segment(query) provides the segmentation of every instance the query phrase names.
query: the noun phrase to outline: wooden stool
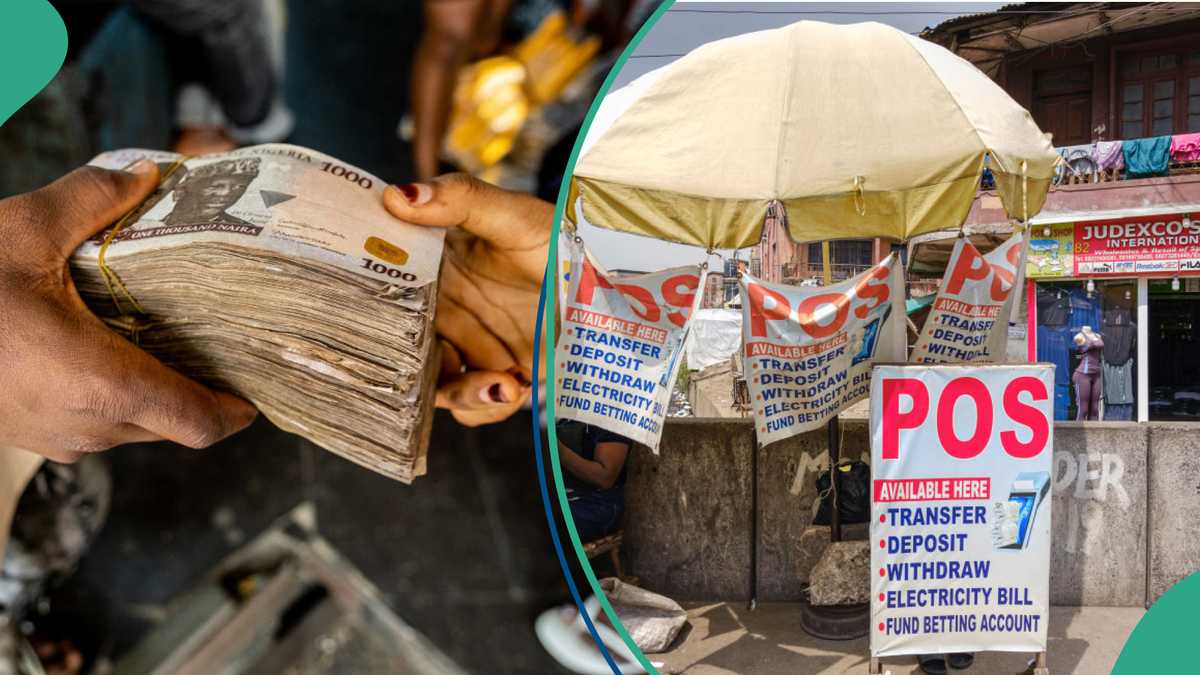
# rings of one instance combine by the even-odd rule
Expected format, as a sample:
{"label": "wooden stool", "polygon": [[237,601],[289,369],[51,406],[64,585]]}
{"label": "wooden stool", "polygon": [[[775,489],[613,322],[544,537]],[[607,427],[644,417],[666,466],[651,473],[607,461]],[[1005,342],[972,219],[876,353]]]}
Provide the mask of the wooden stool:
{"label": "wooden stool", "polygon": [[583,544],[583,548],[586,556],[590,560],[608,552],[613,563],[616,576],[620,579],[625,580],[620,559],[620,548],[623,541],[623,530],[618,530],[612,534]]}

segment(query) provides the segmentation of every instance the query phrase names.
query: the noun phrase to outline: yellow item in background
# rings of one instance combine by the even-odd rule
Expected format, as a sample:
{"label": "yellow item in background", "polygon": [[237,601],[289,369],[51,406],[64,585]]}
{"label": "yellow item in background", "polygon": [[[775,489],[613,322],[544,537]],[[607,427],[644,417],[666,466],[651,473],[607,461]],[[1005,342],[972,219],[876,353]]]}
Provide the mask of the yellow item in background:
{"label": "yellow item in background", "polygon": [[547,15],[537,29],[513,49],[511,55],[490,57],[464,67],[457,81],[445,150],[450,159],[469,172],[478,173],[499,163],[511,152],[521,128],[539,107],[557,99],[563,91],[591,62],[599,51],[601,40],[593,36],[578,38],[569,27],[566,14],[560,10]]}

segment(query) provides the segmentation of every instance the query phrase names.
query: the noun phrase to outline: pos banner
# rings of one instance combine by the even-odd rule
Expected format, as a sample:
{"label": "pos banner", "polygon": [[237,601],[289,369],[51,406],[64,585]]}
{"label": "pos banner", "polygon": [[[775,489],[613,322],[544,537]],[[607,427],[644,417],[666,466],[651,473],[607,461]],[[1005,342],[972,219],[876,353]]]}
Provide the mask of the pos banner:
{"label": "pos banner", "polygon": [[555,358],[558,389],[556,417],[595,425],[644,444],[656,453],[689,324],[701,298],[701,267],[681,267],[653,273],[621,276],[610,275],[596,264],[580,243],[572,241],[568,247],[571,256],[570,275]]}
{"label": "pos banner", "polygon": [[959,238],[955,245],[932,307],[913,350],[911,361],[917,363],[937,363],[1004,360],[1004,355],[992,353],[999,346],[1005,344],[992,338],[998,332],[1007,336],[1010,302],[1019,268],[1023,237],[1017,233],[986,255],[981,254],[966,238]]}
{"label": "pos banner", "polygon": [[871,656],[988,651],[1045,651],[1047,637],[1051,515],[1052,417],[1053,365],[1042,364],[1019,365],[879,365],[871,385],[872,512],[871,531]]}
{"label": "pos banner", "polygon": [[[846,407],[868,396],[873,360],[904,361],[904,321],[901,270],[892,254],[870,269],[846,281],[823,287],[804,287],[770,284],[742,273],[740,282],[743,316],[744,371],[751,396],[759,445],[765,445],[821,426]],[[899,340],[894,331],[901,331]]]}

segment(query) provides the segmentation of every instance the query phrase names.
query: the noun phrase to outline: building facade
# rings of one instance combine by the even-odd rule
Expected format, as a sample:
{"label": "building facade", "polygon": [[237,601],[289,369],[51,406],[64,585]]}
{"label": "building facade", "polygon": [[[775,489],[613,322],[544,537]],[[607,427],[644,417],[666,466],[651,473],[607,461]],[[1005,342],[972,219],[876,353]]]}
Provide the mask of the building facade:
{"label": "building facade", "polygon": [[[788,232],[784,212],[778,204],[773,204],[768,211],[760,241],[753,249],[752,260],[758,259],[758,273],[752,272],[756,277],[768,282],[795,285],[806,283],[820,283],[823,278],[823,261],[820,243],[795,244]],[[832,241],[830,247],[832,281],[844,280],[867,269],[886,255],[887,246],[877,239]]]}
{"label": "building facade", "polygon": [[701,304],[701,308],[719,308],[724,306],[725,300],[725,277],[722,272],[714,270],[710,270],[705,277],[705,284]]}
{"label": "building facade", "polygon": [[[995,13],[954,19],[922,34],[975,63],[1029,110],[1042,130],[1050,132],[1064,164],[1041,213],[1032,220],[1024,325],[1010,328],[1010,334],[1024,334],[1028,359],[1056,363],[1055,419],[1158,420],[1200,420],[1200,133],[1200,5],[1183,3],[1167,6],[1150,3],[1063,3],[1047,13],[1045,5],[1010,5]],[[980,194],[968,219],[967,231],[992,228],[1007,220],[994,194]],[[1077,343],[1086,329],[1102,336],[1097,366]]]}

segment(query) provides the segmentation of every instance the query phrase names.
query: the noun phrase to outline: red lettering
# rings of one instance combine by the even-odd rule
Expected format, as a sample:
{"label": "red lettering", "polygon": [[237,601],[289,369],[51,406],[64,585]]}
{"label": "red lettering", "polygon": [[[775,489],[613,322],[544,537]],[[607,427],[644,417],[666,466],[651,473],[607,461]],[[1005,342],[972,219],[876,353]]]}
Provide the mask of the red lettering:
{"label": "red lettering", "polygon": [[[986,386],[977,378],[969,377],[962,377],[951,380],[942,391],[937,407],[937,431],[940,442],[947,453],[958,459],[970,459],[981,453],[986,446],[992,429],[993,419],[992,402]],[[975,429],[974,434],[964,440],[958,438],[953,427],[953,413],[956,402],[964,395],[973,399],[976,408]]]}
{"label": "red lettering", "polygon": [[854,288],[855,295],[860,299],[869,301],[875,300],[855,307],[855,315],[861,319],[866,317],[870,311],[880,306],[890,298],[890,287],[886,280],[890,272],[890,268],[886,266],[876,266]]}
{"label": "red lettering", "polygon": [[[831,335],[841,329],[847,317],[849,310],[850,297],[840,293],[824,293],[810,296],[802,300],[797,310],[799,325],[805,332],[814,338],[820,339]],[[816,319],[815,314],[822,306],[827,304],[833,306],[835,310],[834,318],[827,324],[822,325]]]}
{"label": "red lettering", "polygon": [[651,292],[642,287],[631,284],[612,284],[605,275],[600,274],[592,264],[590,260],[585,257],[582,267],[580,281],[576,296],[575,303],[590,306],[593,302],[596,288],[618,291],[622,296],[631,301],[631,309],[640,317],[651,322],[657,322],[661,316],[661,311]]}
{"label": "red lettering", "polygon": [[[919,427],[928,414],[929,406],[928,392],[923,382],[917,379],[903,378],[883,379],[882,386],[882,421],[883,439],[882,456],[884,460],[899,459],[899,433],[901,429],[913,429]],[[908,397],[912,404],[908,413],[900,413],[900,400],[902,396]]]}
{"label": "red lettering", "polygon": [[[629,305],[636,315],[645,320],[653,323],[659,321],[661,314],[661,310],[650,291],[640,286],[629,284],[616,284],[615,287],[626,299],[634,301]],[[641,305],[642,309],[637,308],[637,304]]]}
{"label": "red lettering", "polygon": [[[994,301],[1004,301],[1015,282],[1015,275],[1007,268],[997,265],[992,267],[994,274],[991,290],[991,295]],[[1009,247],[1005,254],[1005,259],[1015,270],[1019,264],[1019,258],[1022,243]],[[1004,288],[1001,282],[1009,287]]]}
{"label": "red lettering", "polygon": [[952,271],[947,284],[946,293],[950,295],[956,295],[960,293],[965,280],[982,280],[986,278],[990,267],[973,245],[967,243],[963,247]]}
{"label": "red lettering", "polygon": [[1030,393],[1033,401],[1045,401],[1048,397],[1046,386],[1040,379],[1029,376],[1015,378],[1006,388],[1003,397],[1003,404],[1006,415],[1015,422],[1026,426],[1032,433],[1032,438],[1026,444],[1018,441],[1016,431],[1005,431],[1000,434],[1002,446],[1007,454],[1018,459],[1027,459],[1037,456],[1045,448],[1049,435],[1049,423],[1044,413],[1035,406],[1022,402],[1018,396],[1023,392]]}
{"label": "red lettering", "polygon": [[[750,306],[751,332],[754,337],[766,337],[766,322],[770,320],[787,320],[790,314],[790,306],[786,298],[781,294],[755,283],[751,283],[746,286]],[[769,309],[766,305],[767,298],[771,300],[773,304]]]}
{"label": "red lettering", "polygon": [[594,292],[597,287],[605,289],[612,289],[613,287],[608,281],[606,277],[599,274],[589,259],[585,256],[582,266],[580,282],[575,300],[577,304],[591,305],[594,298]]}
{"label": "red lettering", "polygon": [[661,291],[666,304],[683,309],[681,312],[668,312],[667,319],[675,325],[681,327],[685,324],[694,302],[695,292],[699,285],[699,276],[690,274],[669,277],[663,284]]}

